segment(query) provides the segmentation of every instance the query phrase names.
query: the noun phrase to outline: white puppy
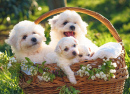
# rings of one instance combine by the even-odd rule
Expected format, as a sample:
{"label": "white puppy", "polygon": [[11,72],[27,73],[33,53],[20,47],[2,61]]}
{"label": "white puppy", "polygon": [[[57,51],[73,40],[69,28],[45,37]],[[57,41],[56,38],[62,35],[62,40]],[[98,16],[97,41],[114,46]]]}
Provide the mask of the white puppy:
{"label": "white puppy", "polygon": [[74,73],[71,69],[70,66],[71,65],[75,63],[78,63],[78,61],[75,57],[77,56],[78,52],[77,44],[77,40],[75,38],[71,37],[65,37],[61,39],[58,43],[56,47],[55,52],[57,53],[58,57],[56,60],[57,64],[64,72],[67,76],[69,80],[72,84],[76,84],[77,83],[75,78]]}
{"label": "white puppy", "polygon": [[87,60],[90,55],[91,57],[91,52],[90,48],[84,45],[78,45],[78,49],[79,53],[76,58],[80,61],[78,62],[86,60],[86,58]]}
{"label": "white puppy", "polygon": [[79,14],[78,14],[74,11],[66,10],[66,11],[56,16],[55,16],[51,19],[49,19],[49,23],[51,26],[51,33],[50,31],[51,40],[50,45],[53,47],[55,47],[60,39],[64,37],[67,37],[72,36],[76,38],[79,42],[79,44],[87,45],[91,46],[88,48],[91,48],[91,51],[94,52],[96,51],[98,47],[94,44],[88,39],[85,36],[86,33],[87,35],[87,28],[86,30],[87,25],[82,19]]}
{"label": "white puppy", "polygon": [[101,46],[100,46],[96,53],[91,57],[86,58],[89,60],[93,60],[92,59],[94,60],[98,58],[104,59],[103,58],[105,57],[109,59],[110,58],[116,58],[120,55],[122,50],[122,45],[121,47],[120,43],[118,43],[110,42],[105,44]]}
{"label": "white puppy", "polygon": [[15,25],[13,29],[11,31],[9,35],[9,37],[6,41],[7,44],[11,45],[12,50],[15,55],[15,56],[18,61],[25,60],[25,56],[26,57],[30,58],[32,62],[37,63],[42,63],[43,61],[47,61],[47,63],[48,63],[52,62],[49,60],[53,60],[52,58],[50,59],[49,56],[46,55],[51,52],[52,52],[44,42],[45,40],[46,42],[46,39],[44,35],[44,28],[42,26],[34,24],[36,23],[29,21],[24,20],[26,21],[22,21]]}

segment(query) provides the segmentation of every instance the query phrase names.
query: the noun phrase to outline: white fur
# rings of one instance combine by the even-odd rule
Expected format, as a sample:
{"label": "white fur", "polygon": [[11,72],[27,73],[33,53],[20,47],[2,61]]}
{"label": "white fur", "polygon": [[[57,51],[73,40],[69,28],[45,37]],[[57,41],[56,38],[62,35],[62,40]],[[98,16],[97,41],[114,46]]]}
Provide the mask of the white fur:
{"label": "white fur", "polygon": [[[77,83],[75,78],[74,73],[71,69],[70,66],[71,65],[74,63],[78,63],[78,60],[75,58],[78,53],[77,42],[77,40],[75,38],[71,37],[65,37],[61,39],[58,43],[56,47],[55,52],[57,53],[58,57],[56,60],[57,64],[64,72],[67,76],[69,80],[72,84],[76,84]],[[76,53],[76,55],[73,55],[74,50]],[[68,50],[67,51],[64,49],[68,48]],[[73,46],[76,45],[76,47]]]}
{"label": "white fur", "polygon": [[[87,25],[82,19],[79,14],[78,14],[74,11],[66,10],[66,11],[56,16],[55,16],[51,19],[49,19],[49,23],[51,26],[51,33],[50,31],[51,40],[50,45],[55,48],[55,47],[60,39],[67,36],[64,35],[64,32],[71,32],[71,31],[75,32],[74,38],[75,37],[79,42],[79,44],[87,45],[87,46],[89,45],[93,53],[94,52],[99,48],[94,44],[89,40],[89,39],[85,37],[85,34],[87,34],[87,28],[86,30]],[[70,27],[71,26],[75,26],[75,30],[71,30]],[[68,22],[65,26],[63,23],[67,21]]]}
{"label": "white fur", "polygon": [[94,60],[98,58],[104,59],[103,58],[105,57],[109,59],[110,58],[116,58],[120,55],[122,50],[122,45],[121,47],[120,43],[108,42],[110,43],[107,43],[99,47],[98,51],[91,57],[88,57],[89,60],[93,60],[92,59]]}
{"label": "white fur", "polygon": [[[52,50],[54,49],[52,49],[43,42],[47,40],[46,39],[44,33],[44,28],[42,26],[34,24],[36,23],[29,21],[24,20],[26,21],[22,21],[15,25],[13,29],[11,31],[9,35],[9,37],[6,41],[7,44],[11,45],[12,50],[15,55],[15,56],[18,61],[25,60],[25,56],[26,57],[30,58],[32,62],[36,63],[40,63],[40,64],[44,61],[48,61],[45,63],[49,64],[47,63],[53,63],[53,59],[55,59],[47,55],[54,51]],[[37,42],[36,43],[30,40],[33,38],[36,38]],[[27,35],[26,39],[23,39],[23,36]],[[55,57],[54,54],[53,56]]]}
{"label": "white fur", "polygon": [[79,53],[76,58],[80,61],[78,62],[86,60],[88,57],[89,55],[90,57],[91,53],[90,48],[84,45],[78,45],[78,49]]}

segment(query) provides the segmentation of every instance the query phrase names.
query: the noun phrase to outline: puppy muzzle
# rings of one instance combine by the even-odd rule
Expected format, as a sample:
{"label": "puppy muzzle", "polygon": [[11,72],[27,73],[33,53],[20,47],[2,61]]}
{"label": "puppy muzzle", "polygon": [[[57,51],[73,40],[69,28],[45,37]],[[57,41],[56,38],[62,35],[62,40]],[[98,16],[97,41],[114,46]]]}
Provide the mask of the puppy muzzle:
{"label": "puppy muzzle", "polygon": [[75,57],[77,55],[76,51],[73,51],[72,53]]}

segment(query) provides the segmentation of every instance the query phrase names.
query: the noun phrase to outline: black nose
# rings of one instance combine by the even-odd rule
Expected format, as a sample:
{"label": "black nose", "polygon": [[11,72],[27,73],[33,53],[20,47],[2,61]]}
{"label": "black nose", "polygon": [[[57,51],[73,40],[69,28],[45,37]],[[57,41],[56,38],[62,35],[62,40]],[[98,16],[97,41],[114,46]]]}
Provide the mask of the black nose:
{"label": "black nose", "polygon": [[33,42],[37,42],[37,40],[34,36],[31,40]]}
{"label": "black nose", "polygon": [[78,54],[74,51],[71,53],[76,56]]}
{"label": "black nose", "polygon": [[70,26],[70,28],[71,30],[75,30],[75,26],[71,25],[73,26]]}

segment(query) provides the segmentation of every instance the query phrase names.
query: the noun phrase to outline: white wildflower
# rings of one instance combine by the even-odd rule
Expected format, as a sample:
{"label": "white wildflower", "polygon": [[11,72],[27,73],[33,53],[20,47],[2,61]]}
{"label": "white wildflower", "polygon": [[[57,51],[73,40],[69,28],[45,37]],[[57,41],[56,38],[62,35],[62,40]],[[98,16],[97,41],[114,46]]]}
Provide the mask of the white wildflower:
{"label": "white wildflower", "polygon": [[87,68],[83,66],[81,69],[84,70]]}
{"label": "white wildflower", "polygon": [[92,65],[91,67],[89,63],[87,66],[87,68],[91,69],[92,67]]}
{"label": "white wildflower", "polygon": [[107,77],[106,74],[103,74],[102,77],[105,78]]}
{"label": "white wildflower", "polygon": [[91,69],[87,68],[88,71]]}
{"label": "white wildflower", "polygon": [[104,58],[103,61],[106,61]]}
{"label": "white wildflower", "polygon": [[103,65],[106,65],[106,63],[103,63]]}
{"label": "white wildflower", "polygon": [[104,73],[102,72],[99,73],[101,80],[104,76],[103,77]]}
{"label": "white wildflower", "polygon": [[89,72],[87,71],[85,71],[85,75],[89,76]]}
{"label": "white wildflower", "polygon": [[91,79],[94,80],[95,80],[96,77],[95,76],[91,76]]}
{"label": "white wildflower", "polygon": [[37,76],[40,81],[44,80],[43,79],[43,77],[41,76]]}
{"label": "white wildflower", "polygon": [[10,60],[9,61],[16,63],[18,61],[13,57],[8,59]]}
{"label": "white wildflower", "polygon": [[100,75],[101,80],[103,77],[103,75]]}
{"label": "white wildflower", "polygon": [[38,10],[41,11],[43,9],[40,7],[38,7]]}
{"label": "white wildflower", "polygon": [[0,52],[0,55],[4,53]]}
{"label": "white wildflower", "polygon": [[98,69],[101,69],[101,65],[98,65]]}
{"label": "white wildflower", "polygon": [[43,77],[46,73],[47,72],[43,72],[42,76],[43,74]]}
{"label": "white wildflower", "polygon": [[110,75],[111,74],[106,74],[106,77],[109,77]]}
{"label": "white wildflower", "polygon": [[110,72],[111,73],[116,73],[116,70],[115,69],[111,69]]}
{"label": "white wildflower", "polygon": [[11,62],[9,62],[7,66],[7,70],[8,69],[12,66]]}
{"label": "white wildflower", "polygon": [[111,59],[107,58],[106,61],[109,61]]}
{"label": "white wildflower", "polygon": [[22,68],[22,70],[27,70],[27,67],[29,66],[24,65],[20,68]]}
{"label": "white wildflower", "polygon": [[104,75],[104,73],[102,72],[98,73],[101,75]]}
{"label": "white wildflower", "polygon": [[125,69],[127,69],[127,65],[126,64]]}
{"label": "white wildflower", "polygon": [[112,78],[115,78],[115,75],[113,75]]}
{"label": "white wildflower", "polygon": [[105,82],[107,79],[107,77],[104,77]]}
{"label": "white wildflower", "polygon": [[124,55],[125,51],[124,50],[121,51]]}
{"label": "white wildflower", "polygon": [[82,70],[80,68],[77,72],[78,76],[80,74]]}
{"label": "white wildflower", "polygon": [[97,73],[95,76],[98,78],[100,78],[100,75]]}
{"label": "white wildflower", "polygon": [[128,73],[127,78],[129,78],[129,74]]}
{"label": "white wildflower", "polygon": [[48,77],[48,81],[50,81],[50,77]]}
{"label": "white wildflower", "polygon": [[84,75],[84,71],[82,69],[80,73],[79,72],[80,77],[83,77]]}
{"label": "white wildflower", "polygon": [[30,72],[32,72],[34,68],[33,65],[32,67],[31,65]]}
{"label": "white wildflower", "polygon": [[117,64],[116,63],[112,63],[113,66],[116,67],[117,67]]}
{"label": "white wildflower", "polygon": [[34,70],[34,75],[38,74],[37,73],[37,70]]}

